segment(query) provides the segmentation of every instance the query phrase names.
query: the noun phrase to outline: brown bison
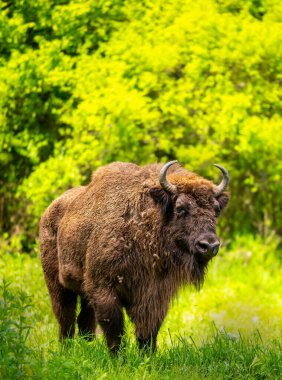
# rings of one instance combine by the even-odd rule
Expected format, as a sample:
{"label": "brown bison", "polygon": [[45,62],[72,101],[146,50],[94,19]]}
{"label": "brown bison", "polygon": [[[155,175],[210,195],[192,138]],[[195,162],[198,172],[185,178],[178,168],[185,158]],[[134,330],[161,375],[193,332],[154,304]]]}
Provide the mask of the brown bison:
{"label": "brown bison", "polygon": [[223,179],[218,186],[177,165],[177,160],[164,165],[154,164],[141,167],[131,163],[116,162],[98,169],[93,175],[92,180],[88,186],[82,186],[69,190],[57,199],[47,208],[40,222],[40,248],[42,265],[51,300],[54,313],[58,321],[60,338],[73,337],[75,330],[77,295],[81,300],[81,310],[77,318],[79,333],[88,336],[94,335],[97,322],[104,332],[109,349],[114,352],[118,350],[124,330],[123,307],[135,326],[139,347],[143,348],[151,345],[155,350],[158,331],[167,313],[171,299],[182,284],[189,283],[199,286],[203,281],[206,267],[210,259],[217,254],[220,244],[216,232],[216,219],[229,200],[228,194],[224,191],[229,181],[228,172],[223,167],[216,165],[223,173]]}

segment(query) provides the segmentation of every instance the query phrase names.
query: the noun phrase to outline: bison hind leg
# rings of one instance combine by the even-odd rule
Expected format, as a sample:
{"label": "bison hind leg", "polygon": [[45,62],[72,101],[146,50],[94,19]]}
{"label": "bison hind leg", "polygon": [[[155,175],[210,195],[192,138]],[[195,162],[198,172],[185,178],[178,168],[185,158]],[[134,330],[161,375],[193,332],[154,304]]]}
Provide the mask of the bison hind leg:
{"label": "bison hind leg", "polygon": [[71,338],[74,336],[75,332],[76,309],[77,299],[77,295],[72,291],[63,287],[61,284],[57,283],[55,287],[53,284],[50,294],[52,303],[53,310],[59,325],[59,336],[61,341],[66,338]]}
{"label": "bison hind leg", "polygon": [[78,328],[79,330],[79,334],[83,336],[87,339],[90,340],[94,338],[97,323],[96,322],[96,318],[94,309],[89,303],[85,297],[81,296],[81,309],[77,319]]}

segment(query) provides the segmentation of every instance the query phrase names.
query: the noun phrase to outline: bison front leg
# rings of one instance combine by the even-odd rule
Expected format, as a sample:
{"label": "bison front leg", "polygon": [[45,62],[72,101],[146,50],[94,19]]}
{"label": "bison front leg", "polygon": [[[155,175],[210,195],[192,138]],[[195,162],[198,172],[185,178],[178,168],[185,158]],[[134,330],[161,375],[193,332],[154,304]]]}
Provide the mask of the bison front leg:
{"label": "bison front leg", "polygon": [[93,300],[93,305],[96,313],[97,321],[101,327],[104,333],[108,347],[112,353],[116,353],[120,346],[122,336],[124,333],[124,321],[122,309],[117,297],[112,291],[104,288],[95,290],[89,298]]}
{"label": "bison front leg", "polygon": [[157,345],[157,337],[160,326],[155,329],[156,330],[149,332],[151,333],[144,334],[147,336],[145,336],[139,332],[138,331],[138,327],[136,330],[137,339],[138,343],[138,346],[140,350],[152,350],[153,352],[156,351]]}
{"label": "bison front leg", "polygon": [[155,308],[150,307],[151,301],[148,305],[141,305],[128,311],[128,313],[135,326],[136,335],[138,343],[139,349],[144,350],[149,350],[156,351],[157,345],[157,336],[162,323],[166,314],[166,312],[162,307],[153,309]]}

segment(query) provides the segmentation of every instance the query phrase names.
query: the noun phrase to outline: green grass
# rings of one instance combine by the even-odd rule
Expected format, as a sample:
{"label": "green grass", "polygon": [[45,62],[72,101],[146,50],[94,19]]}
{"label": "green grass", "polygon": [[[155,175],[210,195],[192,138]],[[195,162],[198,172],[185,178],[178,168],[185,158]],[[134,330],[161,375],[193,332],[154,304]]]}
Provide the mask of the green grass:
{"label": "green grass", "polygon": [[264,241],[248,236],[236,240],[233,244],[222,250],[219,256],[211,263],[204,287],[198,292],[188,287],[182,290],[172,306],[158,337],[158,352],[154,354],[140,355],[135,344],[132,325],[127,319],[127,331],[121,351],[117,357],[113,357],[109,354],[99,329],[97,339],[89,343],[78,337],[62,345],[57,342],[57,325],[52,313],[48,293],[45,285],[39,260],[37,256],[3,254],[0,260],[0,269],[6,282],[1,282],[0,309],[0,379],[22,379],[26,378],[43,379],[246,379],[282,379],[282,358],[281,351],[282,313],[281,252],[275,239]]}

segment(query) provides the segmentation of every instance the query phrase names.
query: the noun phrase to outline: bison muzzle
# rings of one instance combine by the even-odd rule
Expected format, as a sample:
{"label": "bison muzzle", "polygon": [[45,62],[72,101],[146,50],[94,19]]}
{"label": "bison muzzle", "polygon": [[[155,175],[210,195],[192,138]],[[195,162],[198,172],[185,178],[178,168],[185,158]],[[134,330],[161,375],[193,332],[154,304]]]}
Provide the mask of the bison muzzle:
{"label": "bison muzzle", "polygon": [[154,164],[141,167],[134,164],[117,162],[100,168],[95,172],[88,186],[81,186],[67,191],[49,205],[40,222],[40,253],[46,283],[50,294],[53,310],[59,324],[60,339],[74,336],[75,330],[77,296],[81,301],[81,306],[77,321],[79,333],[89,338],[93,336],[98,322],[104,332],[109,349],[114,353],[118,350],[124,330],[123,307],[135,326],[136,334],[140,348],[151,346],[155,350],[158,331],[167,313],[170,302],[180,286],[186,283],[193,284],[198,287],[202,284],[208,261],[217,254],[220,243],[216,233],[216,219],[228,202],[229,197],[225,190],[229,181],[228,171],[217,164],[224,176],[219,186],[183,168],[174,160],[164,165]]}

